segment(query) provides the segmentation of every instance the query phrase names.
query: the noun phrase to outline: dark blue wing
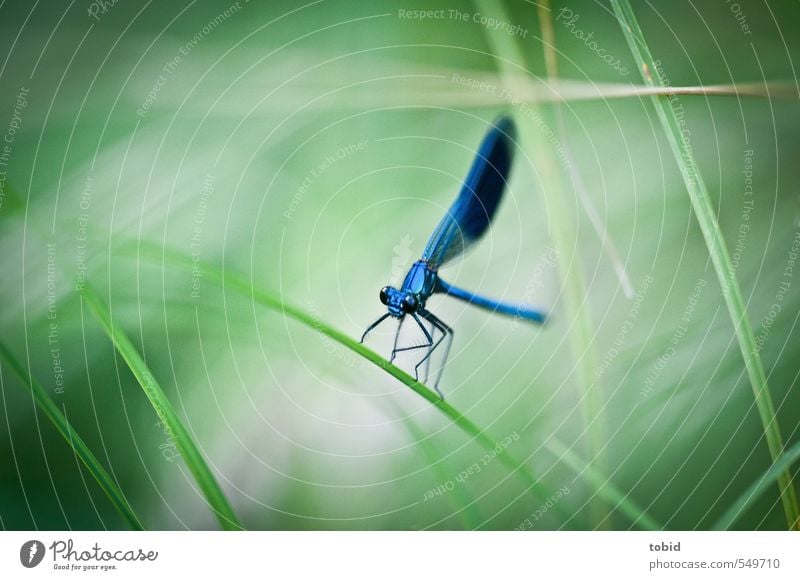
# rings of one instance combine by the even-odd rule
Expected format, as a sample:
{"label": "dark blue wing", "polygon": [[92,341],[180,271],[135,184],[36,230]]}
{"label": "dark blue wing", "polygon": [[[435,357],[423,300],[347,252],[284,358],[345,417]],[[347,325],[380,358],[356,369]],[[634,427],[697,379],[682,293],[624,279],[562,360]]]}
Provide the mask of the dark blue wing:
{"label": "dark blue wing", "polygon": [[434,270],[450,260],[463,254],[470,245],[479,239],[488,228],[503,194],[513,160],[513,142],[515,138],[514,122],[508,117],[499,118],[483,140],[460,193],[451,207],[434,231],[421,257]]}

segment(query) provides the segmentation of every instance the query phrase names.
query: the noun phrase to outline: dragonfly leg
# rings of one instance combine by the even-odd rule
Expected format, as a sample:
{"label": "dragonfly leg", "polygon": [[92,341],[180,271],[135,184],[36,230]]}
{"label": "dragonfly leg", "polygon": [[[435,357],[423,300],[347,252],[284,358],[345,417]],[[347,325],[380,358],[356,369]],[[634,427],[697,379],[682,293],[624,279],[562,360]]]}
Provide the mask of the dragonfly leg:
{"label": "dragonfly leg", "polygon": [[402,318],[400,318],[397,329],[395,337],[392,351],[389,362],[392,364],[396,356],[398,340],[405,317]]}
{"label": "dragonfly leg", "polygon": [[449,339],[445,347],[444,354],[442,360],[443,361],[436,381],[434,385],[435,389],[442,399],[445,399],[442,393],[439,389],[439,384],[444,370],[444,366],[449,356],[450,351],[454,338],[454,331],[447,325],[448,336],[449,334]]}
{"label": "dragonfly leg", "polygon": [[360,340],[360,343],[363,343],[368,334],[384,320],[390,315],[390,313],[386,313],[379,318],[368,327],[363,334]]}
{"label": "dragonfly leg", "polygon": [[412,313],[412,315],[422,331],[425,337],[428,342],[426,344],[410,346],[406,347],[396,348],[396,342],[393,349],[390,362],[394,360],[396,353],[418,349],[423,348],[429,348],[433,343],[433,338],[424,327],[416,315]]}
{"label": "dragonfly leg", "polygon": [[447,338],[448,340],[445,350],[440,369],[435,383],[434,388],[443,400],[444,398],[443,394],[439,389],[439,385],[454,337],[454,331],[447,325],[429,311],[421,310],[420,315],[427,320],[443,334],[439,340],[432,344],[428,352],[425,356],[417,365],[417,367],[429,360],[435,349]]}
{"label": "dragonfly leg", "polygon": [[[424,381],[426,384],[429,378],[430,365],[430,361],[431,357],[427,357],[426,361],[425,362],[425,376]],[[432,322],[431,325],[431,330],[430,330],[432,337],[435,333],[435,327]]]}

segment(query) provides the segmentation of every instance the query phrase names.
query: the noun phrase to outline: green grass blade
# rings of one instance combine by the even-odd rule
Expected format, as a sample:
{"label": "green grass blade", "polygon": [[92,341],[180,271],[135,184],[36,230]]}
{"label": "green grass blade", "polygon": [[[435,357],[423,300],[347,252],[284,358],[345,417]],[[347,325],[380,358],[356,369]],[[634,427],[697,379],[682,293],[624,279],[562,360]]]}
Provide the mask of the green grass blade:
{"label": "green grass blade", "polygon": [[800,458],[800,440],[783,453],[781,457],[774,463],[754,482],[739,497],[717,521],[713,526],[713,530],[727,530],[736,522],[759,497],[771,485]]}
{"label": "green grass blade", "polygon": [[[683,136],[679,121],[672,106],[671,97],[652,97],[653,103],[685,182],[693,208],[711,257],[742,354],[773,464],[778,462],[783,452],[784,447],[766,377],[748,318],[735,272],[705,184],[696,162],[690,143]],[[624,34],[646,84],[650,86],[665,86],[658,74],[658,69],[628,0],[611,0],[613,9],[621,24]],[[789,529],[800,529],[800,512],[790,472],[784,469],[778,477],[778,484]]]}
{"label": "green grass blade", "polygon": [[[440,482],[448,481],[451,477],[443,469],[435,451],[434,446],[423,431],[419,427],[413,419],[407,418],[402,423],[412,438],[420,447]],[[474,530],[484,521],[478,510],[477,503],[472,501],[460,484],[456,485],[452,491],[452,495],[448,494],[451,499],[451,503],[457,510],[465,529]],[[395,408],[396,413],[400,410]]]}
{"label": "green grass blade", "polygon": [[143,526],[119,487],[100,462],[83,440],[75,431],[65,416],[42,386],[36,382],[27,372],[5,344],[0,341],[0,355],[28,388],[36,404],[57,430],[65,439],[76,455],[92,475],[118,512],[130,526],[133,530],[144,530]]}
{"label": "green grass blade", "polygon": [[[581,412],[587,428],[588,455],[590,463],[598,462],[602,447],[606,440],[602,414],[603,396],[595,379],[596,355],[594,351],[592,323],[588,307],[586,286],[578,259],[568,260],[579,246],[577,225],[572,217],[574,213],[568,206],[567,201],[575,196],[566,194],[564,171],[556,158],[553,145],[546,136],[555,134],[556,123],[549,113],[529,105],[524,108],[519,107],[514,110],[522,146],[527,149],[529,159],[536,160],[536,167],[547,186],[544,190],[550,212],[551,240],[559,260],[563,305],[563,317],[569,324],[569,339],[574,359],[574,371],[581,390],[580,401]],[[516,39],[501,31],[492,32],[487,29],[487,37],[497,61],[506,90],[516,98],[521,88],[516,79],[527,70],[525,57]],[[510,21],[500,1],[476,0],[477,10],[501,23]],[[605,520],[605,507],[595,502],[595,516],[598,522]]]}
{"label": "green grass blade", "polygon": [[196,444],[178,416],[169,400],[141,357],[134,345],[119,327],[114,325],[108,308],[91,288],[87,284],[81,293],[112,342],[141,386],[163,425],[169,430],[185,462],[221,525],[225,530],[238,530],[243,528],[202,456]]}
{"label": "green grass blade", "polygon": [[[199,270],[203,278],[221,287],[234,290],[257,303],[283,314],[325,335],[356,353],[397,379],[434,406],[472,439],[485,449],[490,451],[497,444],[490,436],[446,401],[441,399],[434,391],[353,338],[321,321],[318,317],[312,315],[299,308],[287,304],[270,293],[254,287],[242,276],[219,270],[202,262],[192,261],[191,257],[156,246],[140,244],[137,251],[139,256],[167,260],[171,264],[192,271],[192,267]],[[551,493],[534,475],[507,453],[498,454],[498,460],[519,474],[529,485],[532,491],[541,498],[547,498]]]}
{"label": "green grass blade", "polygon": [[604,500],[625,514],[637,525],[647,530],[662,530],[663,526],[618,489],[604,474],[585,462],[580,456],[553,436],[544,446],[559,458],[560,462],[564,464],[589,483]]}
{"label": "green grass blade", "polygon": [[[400,381],[432,404],[466,434],[486,450],[494,449],[496,442],[481,429],[448,403],[440,399],[434,391],[362,344],[298,308],[288,305],[270,293],[253,287],[243,276],[234,273],[224,272],[202,261],[196,261],[191,257],[153,244],[137,243],[128,247],[130,252],[138,257],[169,264],[189,272],[200,272],[203,279],[222,287],[229,288],[268,308],[284,314],[325,335],[368,360]],[[575,454],[571,454],[572,461],[565,465],[583,477],[591,486],[601,482],[602,486],[597,487],[598,494],[605,498],[619,498],[618,507],[626,514],[635,513],[640,526],[652,529],[663,529],[660,525],[642,511],[610,482],[601,478],[586,478],[585,473],[597,474],[597,470],[591,470],[589,466]],[[520,462],[508,453],[497,454],[497,459],[526,482],[534,495],[543,501],[552,496],[552,492]],[[572,516],[556,503],[553,509],[567,521]]]}

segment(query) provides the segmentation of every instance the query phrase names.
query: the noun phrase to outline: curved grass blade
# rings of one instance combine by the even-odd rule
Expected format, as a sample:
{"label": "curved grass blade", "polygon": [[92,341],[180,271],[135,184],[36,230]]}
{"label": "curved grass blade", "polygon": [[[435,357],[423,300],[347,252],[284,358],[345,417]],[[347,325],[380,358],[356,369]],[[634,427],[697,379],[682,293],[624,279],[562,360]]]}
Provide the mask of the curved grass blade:
{"label": "curved grass blade", "polygon": [[[128,247],[132,254],[184,269],[188,272],[200,272],[203,279],[222,287],[229,288],[262,305],[292,318],[340,343],[396,378],[430,403],[487,451],[494,449],[496,442],[480,428],[448,403],[440,398],[434,391],[356,340],[320,321],[317,317],[285,303],[268,292],[253,287],[243,276],[223,271],[189,256],[153,244],[137,243]],[[516,473],[525,481],[536,498],[543,501],[554,495],[526,466],[507,453],[497,454],[497,460]],[[597,492],[604,497],[619,497],[619,507],[625,514],[636,513],[639,526],[659,530],[663,527],[650,517],[640,517],[644,512],[614,486],[612,482],[605,480],[602,485],[608,490]],[[580,475],[589,471],[589,466],[575,454],[565,465]],[[557,504],[553,509],[566,521],[573,517]],[[597,480],[589,480],[590,485]]]}
{"label": "curved grass blade", "polygon": [[[415,442],[420,445],[423,453],[430,463],[431,468],[440,481],[447,481],[449,477],[442,467],[439,461],[433,445],[413,419],[407,418],[402,423]],[[477,503],[472,501],[460,485],[456,485],[453,490],[453,503],[465,528],[469,530],[476,530],[483,520],[478,510]],[[395,408],[395,412],[399,412],[399,408]]]}
{"label": "curved grass blade", "polygon": [[586,463],[578,454],[554,437],[545,444],[546,448],[577,474],[587,480],[596,491],[597,495],[601,496],[610,504],[628,516],[634,523],[647,530],[662,530],[663,526],[648,514],[633,501],[624,494],[599,471]]}
{"label": "curved grass blade", "polygon": [[5,344],[0,341],[0,355],[28,388],[36,404],[57,430],[65,439],[76,455],[92,475],[118,512],[134,531],[144,529],[138,517],[130,505],[119,487],[87,445],[73,428],[65,416],[42,386],[36,382],[27,372]]}
{"label": "curved grass blade", "polygon": [[777,461],[742,493],[739,497],[717,521],[713,526],[713,530],[727,530],[736,522],[759,497],[771,485],[800,458],[800,440],[783,453]]}
{"label": "curved grass blade", "polygon": [[[777,463],[781,457],[784,446],[762,362],[757,348],[734,269],[705,184],[696,162],[690,143],[685,139],[671,102],[673,97],[652,97],[653,103],[687,188],[693,209],[698,221],[721,287],[726,305],[731,318],[750,382],[764,433],[773,463]],[[628,0],[611,0],[613,10],[620,22],[625,37],[646,84],[650,86],[664,87],[663,81],[658,75],[658,69]],[[777,478],[785,514],[789,528],[800,530],[800,512],[790,472],[784,469]]]}
{"label": "curved grass blade", "polygon": [[[204,278],[221,287],[229,288],[236,291],[257,303],[288,316],[325,335],[353,351],[397,379],[434,406],[471,438],[486,450],[493,450],[497,443],[490,436],[431,389],[369,348],[342,332],[322,322],[319,318],[308,313],[299,308],[289,305],[267,292],[254,287],[243,277],[216,269],[202,262],[192,262],[192,258],[155,246],[142,244],[137,247],[139,255],[168,260],[171,264],[185,268],[199,270]],[[507,453],[497,455],[498,460],[519,474],[539,499],[546,499],[552,492],[535,476]],[[570,514],[562,513],[565,518]]]}
{"label": "curved grass blade", "polygon": [[169,430],[185,462],[221,525],[225,530],[239,530],[243,528],[201,454],[196,444],[173,408],[169,400],[130,340],[113,322],[108,308],[87,283],[81,293],[112,342],[141,386],[163,425]]}

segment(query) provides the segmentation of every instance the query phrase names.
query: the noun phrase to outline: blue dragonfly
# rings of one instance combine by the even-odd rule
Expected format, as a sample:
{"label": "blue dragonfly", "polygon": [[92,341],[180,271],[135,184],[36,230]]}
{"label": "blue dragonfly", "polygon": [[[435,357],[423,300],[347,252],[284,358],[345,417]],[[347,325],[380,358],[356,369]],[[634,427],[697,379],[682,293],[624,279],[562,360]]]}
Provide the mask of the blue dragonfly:
{"label": "blue dragonfly", "polygon": [[[460,256],[486,232],[502,198],[512,165],[515,128],[510,117],[501,117],[496,121],[483,139],[460,193],[432,234],[420,259],[413,264],[399,289],[387,286],[380,290],[379,299],[389,310],[369,326],[361,337],[362,344],[369,333],[389,317],[400,319],[390,359],[392,363],[399,352],[421,349],[428,350],[415,367],[415,378],[419,381],[419,367],[426,362],[426,381],[431,355],[447,339],[441,365],[434,387],[440,397],[444,398],[439,385],[454,337],[454,330],[425,308],[427,300],[433,293],[442,293],[493,312],[537,323],[544,323],[546,316],[543,312],[520,304],[504,303],[449,284],[439,277],[438,269]],[[421,330],[425,340],[424,344],[398,348],[398,340],[403,322],[409,315]],[[431,324],[430,332],[421,319]]]}

